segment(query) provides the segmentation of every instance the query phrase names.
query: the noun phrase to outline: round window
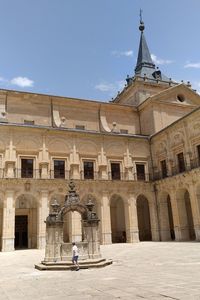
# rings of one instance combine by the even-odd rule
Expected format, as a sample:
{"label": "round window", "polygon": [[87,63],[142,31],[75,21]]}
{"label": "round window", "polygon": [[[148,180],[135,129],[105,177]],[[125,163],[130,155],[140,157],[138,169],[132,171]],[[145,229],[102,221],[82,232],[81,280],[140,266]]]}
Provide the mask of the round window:
{"label": "round window", "polygon": [[177,100],[180,102],[184,102],[185,98],[183,95],[179,94],[177,96]]}

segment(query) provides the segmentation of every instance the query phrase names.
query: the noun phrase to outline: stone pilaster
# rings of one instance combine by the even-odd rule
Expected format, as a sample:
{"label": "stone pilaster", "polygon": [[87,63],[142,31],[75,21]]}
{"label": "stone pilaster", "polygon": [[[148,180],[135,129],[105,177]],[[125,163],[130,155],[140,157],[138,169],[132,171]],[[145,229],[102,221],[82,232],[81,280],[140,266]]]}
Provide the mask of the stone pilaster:
{"label": "stone pilaster", "polygon": [[48,179],[49,177],[48,170],[49,162],[47,161],[41,161],[39,164],[41,172],[40,174],[40,178],[43,179]]}
{"label": "stone pilaster", "polygon": [[110,204],[108,194],[108,193],[104,191],[102,192],[101,207],[101,214],[100,218],[101,222],[100,223],[101,227],[101,231],[102,235],[101,240],[102,244],[110,244],[112,243],[111,226],[110,209]]}
{"label": "stone pilaster", "polygon": [[193,182],[190,183],[189,192],[190,200],[192,212],[194,227],[196,240],[199,241],[200,241],[200,209],[199,204],[200,206],[200,201],[197,199],[200,199],[200,194],[199,196],[196,192],[195,194],[195,188]]}
{"label": "stone pilaster", "polygon": [[79,153],[78,153],[76,148],[75,141],[74,142],[73,148],[70,154],[70,178],[76,179],[80,179],[80,164]]}
{"label": "stone pilaster", "polygon": [[15,228],[15,214],[14,195],[14,191],[10,190],[8,190],[7,192],[6,190],[5,196],[3,210],[3,222],[2,241],[2,251],[13,251],[14,249]]}
{"label": "stone pilaster", "polygon": [[37,211],[38,215],[37,232],[37,247],[38,249],[42,249],[45,248],[45,242],[46,230],[46,226],[44,222],[49,213],[48,198],[48,192],[47,190],[43,190],[40,194],[40,198],[38,202],[38,207]]}
{"label": "stone pilaster", "polygon": [[174,192],[171,196],[171,203],[173,219],[174,224],[175,238],[176,241],[181,241],[188,240],[189,238],[188,226],[186,225],[189,225],[184,222],[187,220],[185,204],[184,199],[177,199],[175,194]]}
{"label": "stone pilaster", "polygon": [[124,207],[125,211],[125,215],[126,233],[126,241],[130,243],[138,242],[139,240],[139,233],[138,226],[137,213],[136,200],[134,196],[132,195],[130,195],[127,204],[126,202]]}
{"label": "stone pilaster", "polygon": [[13,178],[17,175],[18,175],[20,174],[16,174],[15,171],[15,161],[5,161],[5,169],[6,177],[9,178]]}
{"label": "stone pilaster", "polygon": [[170,227],[169,220],[168,207],[167,198],[165,201],[161,200],[159,203],[159,211],[160,229],[161,241],[167,241],[171,240]]}
{"label": "stone pilaster", "polygon": [[151,227],[152,240],[155,241],[159,241],[160,239],[159,229],[158,222],[158,217],[156,203],[154,202],[149,202],[150,221]]}
{"label": "stone pilaster", "polygon": [[98,159],[99,175],[99,179],[107,180],[108,179],[107,164],[107,160],[104,150],[103,145],[101,145],[101,151],[98,155]]}

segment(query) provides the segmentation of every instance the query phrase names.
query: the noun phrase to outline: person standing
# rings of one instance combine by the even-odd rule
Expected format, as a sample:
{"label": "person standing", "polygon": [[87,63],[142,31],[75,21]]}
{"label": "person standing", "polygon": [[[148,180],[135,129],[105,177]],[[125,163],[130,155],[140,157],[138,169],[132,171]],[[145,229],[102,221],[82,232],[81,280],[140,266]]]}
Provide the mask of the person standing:
{"label": "person standing", "polygon": [[75,242],[73,242],[72,245],[72,262],[76,267],[76,271],[80,270],[79,269],[78,259],[79,255],[78,247],[77,247]]}

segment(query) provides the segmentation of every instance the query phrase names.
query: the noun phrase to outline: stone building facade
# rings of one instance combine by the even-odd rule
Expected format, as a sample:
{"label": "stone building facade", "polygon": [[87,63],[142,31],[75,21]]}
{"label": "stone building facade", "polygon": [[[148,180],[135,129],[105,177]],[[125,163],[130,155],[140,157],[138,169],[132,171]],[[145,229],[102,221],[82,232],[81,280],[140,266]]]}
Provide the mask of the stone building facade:
{"label": "stone building facade", "polygon": [[[45,220],[49,212],[50,205],[55,198],[62,205],[66,194],[69,179],[73,178],[83,203],[90,199],[94,202],[97,213],[100,219],[100,240],[103,245],[118,242],[127,242],[131,243],[146,240],[160,241],[175,240],[200,240],[200,97],[191,87],[189,81],[187,84],[174,82],[157,69],[152,61],[144,35],[144,25],[142,21],[140,27],[141,35],[137,62],[134,76],[126,78],[127,84],[112,102],[102,102],[7,90],[0,90],[0,251],[10,251],[20,248],[43,248],[45,244]],[[80,241],[82,237],[81,219],[79,213],[74,212],[66,215],[64,229],[64,241]]]}

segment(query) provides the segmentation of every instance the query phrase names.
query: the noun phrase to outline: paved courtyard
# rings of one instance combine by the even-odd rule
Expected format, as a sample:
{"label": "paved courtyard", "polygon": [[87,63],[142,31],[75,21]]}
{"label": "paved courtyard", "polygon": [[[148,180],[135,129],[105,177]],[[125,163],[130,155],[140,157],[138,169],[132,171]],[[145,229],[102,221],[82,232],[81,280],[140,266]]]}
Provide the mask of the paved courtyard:
{"label": "paved courtyard", "polygon": [[6,253],[0,253],[0,300],[25,300],[33,299],[52,300],[56,299],[61,300],[68,299],[135,299],[200,299],[200,243],[163,243],[146,242],[135,244],[120,244],[101,246],[103,256],[107,258],[113,258],[113,265],[100,269],[81,270],[77,272],[73,271],[39,271],[34,269],[34,264],[40,262],[44,256],[44,251],[40,250],[24,250]]}

